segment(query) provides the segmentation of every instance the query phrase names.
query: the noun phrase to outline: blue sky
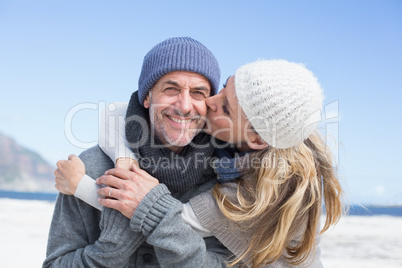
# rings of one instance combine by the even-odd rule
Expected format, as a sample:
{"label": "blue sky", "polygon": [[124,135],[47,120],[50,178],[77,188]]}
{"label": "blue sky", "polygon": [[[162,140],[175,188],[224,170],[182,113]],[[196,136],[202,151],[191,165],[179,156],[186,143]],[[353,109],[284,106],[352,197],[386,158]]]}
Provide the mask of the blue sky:
{"label": "blue sky", "polygon": [[[136,88],[143,56],[157,43],[172,36],[190,36],[204,43],[216,56],[221,65],[222,82],[240,66],[260,58],[271,59],[280,58],[303,63],[316,74],[325,92],[326,98],[324,104],[327,109],[323,115],[322,131],[332,137],[330,141],[338,162],[340,178],[347,191],[350,202],[385,204],[402,204],[402,173],[398,170],[402,165],[402,146],[400,140],[402,128],[402,2],[397,0],[315,1],[243,1],[236,0],[226,1],[213,0],[199,1],[114,1],[98,0],[86,1],[0,0],[0,132],[12,137],[21,144],[40,153],[52,164],[72,153],[77,154],[97,140],[98,110],[110,102],[127,101]],[[65,126],[72,130],[73,138],[65,134]]]}

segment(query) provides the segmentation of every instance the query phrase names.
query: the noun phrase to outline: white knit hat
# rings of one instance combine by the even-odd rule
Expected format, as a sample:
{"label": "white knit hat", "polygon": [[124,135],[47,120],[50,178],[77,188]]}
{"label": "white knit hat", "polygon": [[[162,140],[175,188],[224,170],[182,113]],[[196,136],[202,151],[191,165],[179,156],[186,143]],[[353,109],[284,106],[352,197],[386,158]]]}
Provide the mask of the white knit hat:
{"label": "white knit hat", "polygon": [[322,94],[322,90],[317,80],[312,72],[306,69],[304,65],[290,62],[283,60],[260,60],[253,63],[247,64],[241,67],[236,71],[235,78],[235,87],[237,98],[242,109],[255,130],[263,140],[273,147],[282,149],[294,146],[305,140],[316,128],[315,123],[321,119],[321,111],[323,98]]}

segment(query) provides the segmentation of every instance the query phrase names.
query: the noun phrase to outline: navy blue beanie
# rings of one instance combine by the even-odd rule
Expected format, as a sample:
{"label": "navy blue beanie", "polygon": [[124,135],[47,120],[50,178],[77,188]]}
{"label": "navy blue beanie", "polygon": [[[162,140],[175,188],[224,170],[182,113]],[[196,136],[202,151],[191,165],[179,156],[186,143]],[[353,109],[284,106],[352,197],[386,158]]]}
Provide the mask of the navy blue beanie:
{"label": "navy blue beanie", "polygon": [[217,93],[219,89],[220,75],[220,70],[219,65],[216,59],[209,49],[199,42],[189,37],[172,37],[158,44],[151,49],[144,58],[142,69],[139,79],[138,88],[139,101],[142,106],[148,93],[156,82],[163,76],[168,73],[176,71],[187,71],[197,73],[202,75],[209,80],[211,87],[211,96]]}

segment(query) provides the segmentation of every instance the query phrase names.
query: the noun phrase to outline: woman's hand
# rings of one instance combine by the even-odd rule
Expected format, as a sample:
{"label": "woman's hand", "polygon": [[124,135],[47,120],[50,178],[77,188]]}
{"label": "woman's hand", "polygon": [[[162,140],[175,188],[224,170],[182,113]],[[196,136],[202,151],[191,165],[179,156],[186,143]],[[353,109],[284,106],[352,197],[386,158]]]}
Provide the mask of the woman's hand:
{"label": "woman's hand", "polygon": [[132,166],[134,163],[137,167],[138,166],[138,162],[135,160],[131,158],[127,157],[121,157],[116,160],[116,164],[115,167],[118,168],[122,168],[128,170],[132,170]]}
{"label": "woman's hand", "polygon": [[56,185],[55,186],[58,191],[64,194],[69,195],[74,195],[77,187],[81,179],[85,174],[85,166],[81,159],[73,154],[68,156],[68,160],[61,160],[57,162],[57,168],[54,173]]}
{"label": "woman's hand", "polygon": [[97,184],[108,186],[98,189],[98,194],[107,198],[100,198],[99,202],[102,206],[115,209],[119,211],[128,218],[131,219],[135,210],[143,199],[153,188],[159,184],[159,181],[145,171],[140,169],[137,165],[132,165],[132,172],[121,168],[117,168],[106,171],[104,175],[100,177],[96,180]]}

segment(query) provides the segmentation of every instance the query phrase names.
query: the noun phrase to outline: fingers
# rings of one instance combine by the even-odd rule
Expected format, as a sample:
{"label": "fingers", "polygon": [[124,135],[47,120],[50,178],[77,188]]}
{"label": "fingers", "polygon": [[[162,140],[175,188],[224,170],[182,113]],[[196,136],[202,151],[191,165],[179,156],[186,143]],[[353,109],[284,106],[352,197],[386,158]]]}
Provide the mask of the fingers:
{"label": "fingers", "polygon": [[147,173],[147,172],[142,169],[137,165],[133,164],[131,168],[132,168],[133,172],[134,172],[139,175],[145,177],[150,174]]}
{"label": "fingers", "polygon": [[56,164],[57,168],[60,170],[62,170],[68,167],[69,163],[69,160],[59,160]]}
{"label": "fingers", "polygon": [[65,179],[65,176],[64,176],[62,171],[60,169],[56,169],[54,172],[54,174],[55,178],[59,180],[60,181],[61,181]]}
{"label": "fingers", "polygon": [[56,164],[57,168],[59,168],[59,169],[63,167],[61,166],[64,166],[66,162],[66,160],[59,160]]}
{"label": "fingers", "polygon": [[71,154],[68,159],[69,160],[77,167],[81,167],[80,166],[83,168],[85,168],[85,166],[82,160],[77,156],[73,154]]}
{"label": "fingers", "polygon": [[56,176],[55,179],[56,186],[57,185],[61,184],[60,183],[60,179],[61,181],[60,177]]}
{"label": "fingers", "polygon": [[62,177],[57,177],[56,175],[55,180],[55,188],[61,193],[67,195],[74,195],[75,189],[74,192],[71,188]]}
{"label": "fingers", "polygon": [[119,193],[119,189],[110,187],[103,187],[99,189],[98,192],[99,195],[108,198],[119,199],[120,195]]}
{"label": "fingers", "polygon": [[96,179],[96,183],[100,185],[105,185],[120,189],[124,188],[124,180],[121,179],[117,177],[110,175],[104,175]]}
{"label": "fingers", "polygon": [[120,178],[125,180],[132,179],[132,177],[133,173],[128,170],[120,168],[116,168],[108,170],[104,173],[107,175],[112,175]]}
{"label": "fingers", "polygon": [[138,173],[142,170],[141,169],[138,164],[138,162],[136,162],[132,164],[131,167],[132,171],[136,173]]}
{"label": "fingers", "polygon": [[149,174],[149,173],[142,169],[137,165],[132,165],[132,169],[134,173],[135,172],[140,178],[143,177],[143,178],[155,181],[159,181],[154,177]]}
{"label": "fingers", "polygon": [[60,169],[69,165],[69,161],[73,162],[76,166],[76,162],[80,163],[80,164],[82,163],[83,164],[82,160],[77,156],[73,154],[71,154],[68,156],[68,160],[59,160],[56,164],[56,166]]}
{"label": "fingers", "polygon": [[59,191],[60,193],[59,185],[57,183],[54,185],[58,192]]}
{"label": "fingers", "polygon": [[[55,177],[64,178],[63,173],[63,165],[65,164],[60,164],[60,165],[54,172]],[[66,160],[61,160],[64,161]]]}
{"label": "fingers", "polygon": [[121,157],[116,160],[116,167],[118,168],[122,168],[128,170],[130,170],[131,166],[131,163],[136,160],[134,160],[130,158],[125,157]]}
{"label": "fingers", "polygon": [[101,205],[101,206],[110,208],[115,209],[120,211],[121,209],[121,204],[118,200],[114,199],[99,198],[98,201]]}
{"label": "fingers", "polygon": [[133,159],[132,158],[130,164],[131,170],[133,170],[132,166],[134,165],[139,168],[139,164],[138,161],[137,161]]}
{"label": "fingers", "polygon": [[131,219],[137,206],[138,206],[139,202],[137,199],[127,199],[127,196],[124,196],[119,189],[109,188],[111,187],[105,187],[105,188],[98,190],[98,193],[109,196],[109,192],[112,198],[99,198],[98,201],[102,206],[118,210],[119,211],[125,216],[130,219]]}

